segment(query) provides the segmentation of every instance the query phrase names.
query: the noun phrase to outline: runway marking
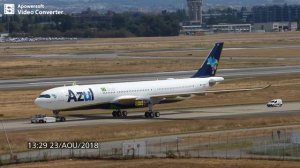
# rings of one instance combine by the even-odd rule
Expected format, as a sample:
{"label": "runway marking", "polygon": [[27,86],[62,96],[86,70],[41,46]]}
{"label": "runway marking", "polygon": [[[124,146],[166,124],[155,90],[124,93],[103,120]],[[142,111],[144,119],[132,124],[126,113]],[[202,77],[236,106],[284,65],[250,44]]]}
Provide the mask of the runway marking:
{"label": "runway marking", "polygon": [[42,82],[30,83],[27,84],[31,85],[35,85],[48,84],[53,84],[66,83],[73,83],[77,81],[60,81],[58,82]]}

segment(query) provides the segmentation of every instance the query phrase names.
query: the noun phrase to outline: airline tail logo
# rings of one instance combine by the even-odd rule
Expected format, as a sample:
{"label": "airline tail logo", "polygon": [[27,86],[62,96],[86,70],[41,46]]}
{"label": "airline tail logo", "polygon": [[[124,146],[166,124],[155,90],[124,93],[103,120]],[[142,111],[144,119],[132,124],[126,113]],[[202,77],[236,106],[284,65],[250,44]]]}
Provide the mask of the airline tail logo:
{"label": "airline tail logo", "polygon": [[213,57],[209,57],[207,63],[207,65],[210,65],[212,69],[212,74],[214,74],[217,69],[218,65],[218,60]]}
{"label": "airline tail logo", "polygon": [[9,15],[14,15],[15,13],[15,4],[4,4],[4,14]]}

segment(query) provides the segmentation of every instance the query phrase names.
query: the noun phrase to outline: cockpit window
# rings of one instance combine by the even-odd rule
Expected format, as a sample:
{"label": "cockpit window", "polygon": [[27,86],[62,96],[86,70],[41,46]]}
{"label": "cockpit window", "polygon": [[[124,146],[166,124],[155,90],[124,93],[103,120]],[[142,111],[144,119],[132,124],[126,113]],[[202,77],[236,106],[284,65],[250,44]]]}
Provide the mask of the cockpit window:
{"label": "cockpit window", "polygon": [[43,94],[45,95],[40,95],[39,98],[50,98],[52,97],[48,94]]}

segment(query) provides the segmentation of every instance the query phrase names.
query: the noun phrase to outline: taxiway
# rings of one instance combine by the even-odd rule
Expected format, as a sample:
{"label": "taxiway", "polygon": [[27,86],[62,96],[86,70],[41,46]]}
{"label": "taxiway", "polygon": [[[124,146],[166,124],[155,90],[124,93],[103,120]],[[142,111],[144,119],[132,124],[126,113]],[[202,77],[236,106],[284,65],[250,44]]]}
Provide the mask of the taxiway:
{"label": "taxiway", "polygon": [[[212,107],[202,108],[180,109],[161,111],[161,117],[154,119],[144,119],[144,113],[129,113],[127,118],[121,119],[115,119],[109,114],[85,115],[76,115],[76,113],[70,116],[67,116],[67,121],[65,122],[52,123],[38,124],[31,124],[30,119],[24,120],[13,120],[3,121],[6,131],[18,131],[22,130],[43,129],[59,128],[84,126],[104,124],[117,124],[128,123],[151,122],[171,121],[182,120],[191,120],[213,118],[223,118],[237,116],[262,115],[280,115],[284,114],[286,115],[300,112],[300,102],[294,102],[290,103],[286,103],[280,108],[267,108],[265,104],[246,105],[228,106]],[[60,114],[63,115],[63,113]]]}
{"label": "taxiway", "polygon": [[[120,82],[141,81],[153,80],[157,79],[178,78],[184,78],[192,76],[196,71],[178,71],[176,72],[147,73],[129,74],[106,75],[90,76],[63,77],[47,78],[26,79],[6,80],[0,80],[0,90],[14,89],[21,88],[49,87],[54,87],[58,86],[71,85],[75,82],[80,85],[89,84],[114,83]],[[219,70],[217,75],[220,76],[225,77],[226,79],[230,78],[241,77],[251,77],[265,75],[289,74],[296,73],[300,73],[300,66],[280,66],[276,67],[261,67],[251,68],[229,69],[224,69]]]}

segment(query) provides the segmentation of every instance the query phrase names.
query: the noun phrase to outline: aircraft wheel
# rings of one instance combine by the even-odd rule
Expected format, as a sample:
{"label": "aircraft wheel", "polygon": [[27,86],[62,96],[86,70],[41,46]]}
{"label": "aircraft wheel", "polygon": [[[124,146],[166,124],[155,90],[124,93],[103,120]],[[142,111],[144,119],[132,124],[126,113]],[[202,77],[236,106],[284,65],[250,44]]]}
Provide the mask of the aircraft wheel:
{"label": "aircraft wheel", "polygon": [[127,111],[122,111],[122,115],[123,117],[127,117]]}
{"label": "aircraft wheel", "polygon": [[154,112],[150,112],[149,114],[149,118],[154,118],[155,116]]}
{"label": "aircraft wheel", "polygon": [[159,118],[160,117],[160,113],[159,112],[155,112],[155,117]]}
{"label": "aircraft wheel", "polygon": [[149,111],[145,112],[145,118],[149,118],[149,112],[147,112]]}
{"label": "aircraft wheel", "polygon": [[115,119],[117,117],[117,113],[118,112],[114,111],[113,110],[112,115]]}
{"label": "aircraft wheel", "polygon": [[122,116],[122,112],[121,111],[117,111],[117,117],[121,117]]}

